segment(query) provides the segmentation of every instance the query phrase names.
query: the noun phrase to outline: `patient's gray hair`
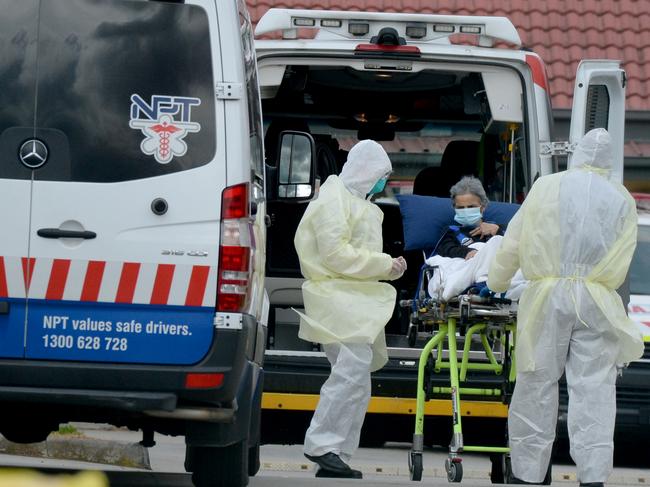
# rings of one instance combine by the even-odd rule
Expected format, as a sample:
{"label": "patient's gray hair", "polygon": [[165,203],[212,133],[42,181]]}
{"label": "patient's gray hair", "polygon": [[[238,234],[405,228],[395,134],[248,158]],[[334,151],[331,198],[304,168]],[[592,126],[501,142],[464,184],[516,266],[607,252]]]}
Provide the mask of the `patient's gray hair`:
{"label": "patient's gray hair", "polygon": [[456,196],[460,195],[471,194],[477,196],[480,200],[482,206],[487,206],[489,201],[487,197],[486,193],[480,180],[472,176],[463,176],[461,180],[451,187],[450,192],[450,196],[453,202]]}

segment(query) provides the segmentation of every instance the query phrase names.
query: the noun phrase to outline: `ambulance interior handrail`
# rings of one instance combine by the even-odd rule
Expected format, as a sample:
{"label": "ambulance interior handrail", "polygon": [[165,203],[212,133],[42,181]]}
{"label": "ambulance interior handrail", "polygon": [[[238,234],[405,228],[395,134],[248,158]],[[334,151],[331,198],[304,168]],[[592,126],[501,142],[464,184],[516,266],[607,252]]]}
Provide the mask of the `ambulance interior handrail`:
{"label": "ambulance interior handrail", "polygon": [[477,35],[480,39],[479,45],[491,45],[491,40],[498,40],[521,46],[522,42],[517,30],[511,21],[507,17],[422,14],[348,11],[270,8],[260,19],[255,30],[256,36],[282,31],[288,37],[292,37],[292,33],[299,28],[321,29],[346,38],[359,40],[370,39],[373,34],[373,29],[364,35],[354,35],[349,32],[348,23],[362,22],[395,26],[400,27],[400,35],[406,35],[407,27],[418,26],[427,28],[425,36],[412,39],[419,42],[432,41],[455,34]]}

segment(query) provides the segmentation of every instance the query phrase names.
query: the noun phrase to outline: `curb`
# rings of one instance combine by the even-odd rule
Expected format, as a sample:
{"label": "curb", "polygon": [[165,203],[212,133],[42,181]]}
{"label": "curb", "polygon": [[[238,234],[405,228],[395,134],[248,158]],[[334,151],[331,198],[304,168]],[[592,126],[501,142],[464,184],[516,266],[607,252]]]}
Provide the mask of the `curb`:
{"label": "curb", "polygon": [[130,443],[84,437],[83,435],[61,435],[53,432],[46,441],[28,444],[12,443],[0,435],[0,454],[80,461],[94,463],[114,465],[122,467],[151,470],[151,466],[147,448],[137,443]]}

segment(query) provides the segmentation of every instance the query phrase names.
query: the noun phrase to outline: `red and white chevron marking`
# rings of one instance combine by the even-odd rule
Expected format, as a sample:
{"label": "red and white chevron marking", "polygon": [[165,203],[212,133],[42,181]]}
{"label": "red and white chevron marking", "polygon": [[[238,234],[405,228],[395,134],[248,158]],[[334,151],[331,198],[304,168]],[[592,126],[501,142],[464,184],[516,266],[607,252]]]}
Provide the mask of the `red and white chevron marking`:
{"label": "red and white chevron marking", "polygon": [[85,261],[61,259],[10,257],[0,257],[0,297],[23,298],[28,294],[30,299],[66,300],[75,301],[117,303],[162,305],[215,306],[217,279],[216,267],[208,266],[192,266],[125,262]]}

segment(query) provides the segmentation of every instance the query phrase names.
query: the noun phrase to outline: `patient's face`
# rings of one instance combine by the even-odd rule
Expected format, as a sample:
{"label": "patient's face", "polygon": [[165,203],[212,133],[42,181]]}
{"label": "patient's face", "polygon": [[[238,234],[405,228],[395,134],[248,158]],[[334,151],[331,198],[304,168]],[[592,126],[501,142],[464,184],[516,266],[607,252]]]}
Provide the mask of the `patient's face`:
{"label": "patient's face", "polygon": [[473,194],[464,194],[455,196],[454,201],[454,208],[456,209],[477,208],[481,208],[481,212],[482,211],[480,198]]}

